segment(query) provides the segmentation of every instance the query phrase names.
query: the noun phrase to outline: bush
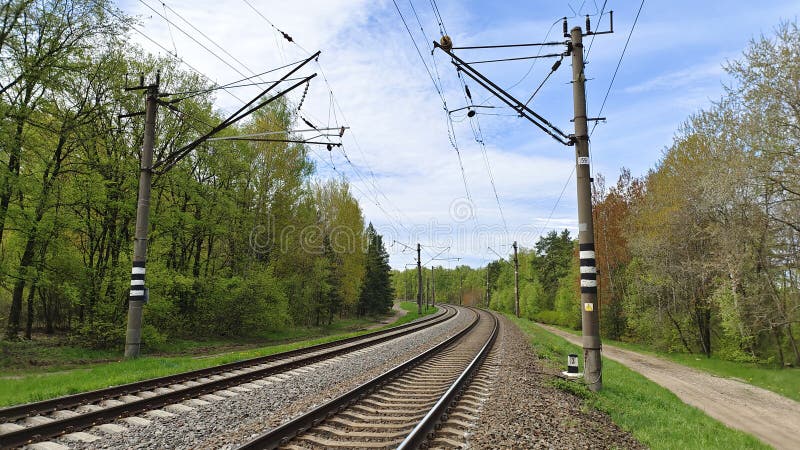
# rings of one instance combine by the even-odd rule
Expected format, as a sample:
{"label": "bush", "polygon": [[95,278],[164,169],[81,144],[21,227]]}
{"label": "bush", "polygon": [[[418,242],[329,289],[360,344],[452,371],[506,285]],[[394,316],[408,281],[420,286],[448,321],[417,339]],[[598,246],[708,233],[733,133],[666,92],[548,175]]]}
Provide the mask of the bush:
{"label": "bush", "polygon": [[577,330],[581,329],[581,316],[570,312],[556,311],[548,310],[546,311],[542,311],[534,315],[534,320],[543,323],[571,328]]}
{"label": "bush", "polygon": [[86,323],[74,329],[69,338],[70,343],[77,346],[94,349],[100,349],[121,348],[124,344],[126,331],[124,327],[110,322],[101,321],[97,321],[93,323]]}
{"label": "bush", "polygon": [[234,277],[212,279],[208,294],[196,299],[198,320],[194,321],[195,325],[194,332],[199,335],[224,336],[253,336],[284,327],[291,323],[288,311],[288,299],[277,280],[268,268],[261,271],[250,273],[247,278]]}
{"label": "bush", "polygon": [[157,349],[161,347],[166,343],[168,339],[168,335],[159,331],[154,325],[145,324],[142,328],[142,334],[141,341],[143,346],[149,349]]}

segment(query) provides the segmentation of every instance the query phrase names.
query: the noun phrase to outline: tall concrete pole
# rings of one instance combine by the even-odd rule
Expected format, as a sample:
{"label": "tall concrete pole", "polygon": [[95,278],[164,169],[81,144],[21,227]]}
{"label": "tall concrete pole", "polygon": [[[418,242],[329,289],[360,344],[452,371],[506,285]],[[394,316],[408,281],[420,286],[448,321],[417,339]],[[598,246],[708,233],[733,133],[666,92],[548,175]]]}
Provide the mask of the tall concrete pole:
{"label": "tall concrete pole", "polygon": [[140,353],[143,306],[146,300],[147,291],[145,285],[145,280],[149,219],[153,157],[159,77],[157,76],[155,84],[146,88],[145,126],[143,143],[140,161],[140,175],[135,232],[134,251],[131,276],[131,286],[129,296],[129,308],[126,335],[125,358],[137,358]]}
{"label": "tall concrete pole", "polygon": [[421,266],[421,246],[418,242],[417,247],[417,258],[418,280],[418,289],[417,296],[418,310],[418,314],[421,315],[422,313],[422,292],[423,288]]}
{"label": "tall concrete pole", "polygon": [[574,116],[579,232],[579,239],[581,291],[581,301],[585,381],[590,391],[598,391],[602,389],[601,342],[599,332],[599,316],[597,297],[596,264],[594,243],[589,158],[589,140],[586,111],[584,62],[583,57],[582,31],[580,27],[576,27],[571,30],[572,56]]}
{"label": "tall concrete pole", "polygon": [[519,277],[518,252],[518,248],[517,243],[515,240],[513,244],[514,256],[514,265],[515,287],[515,304],[514,306],[515,316],[519,318],[520,316],[519,290]]}

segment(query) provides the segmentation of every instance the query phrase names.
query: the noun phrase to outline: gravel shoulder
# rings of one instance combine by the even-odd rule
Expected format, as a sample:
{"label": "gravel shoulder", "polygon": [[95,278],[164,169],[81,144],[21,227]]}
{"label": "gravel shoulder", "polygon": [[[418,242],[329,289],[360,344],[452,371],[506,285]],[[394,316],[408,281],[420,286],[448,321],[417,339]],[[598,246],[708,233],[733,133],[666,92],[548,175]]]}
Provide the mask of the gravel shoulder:
{"label": "gravel shoulder", "polygon": [[554,378],[555,370],[543,367],[529,344],[529,338],[505,317],[500,317],[501,329],[493,352],[499,352],[499,369],[495,383],[476,424],[468,433],[468,448],[478,449],[609,448],[646,449],[631,435],[618,427],[605,413],[584,408],[582,399],[553,387],[549,382]]}
{"label": "gravel shoulder", "polygon": [[[752,434],[764,442],[778,449],[797,449],[800,445],[800,403],[772,392],[734,379],[719,377],[660,358],[603,344],[603,356],[622,364],[671,391],[686,403],[699,409],[728,426]],[[581,338],[556,328],[538,324],[543,328],[577,345],[581,345]]]}

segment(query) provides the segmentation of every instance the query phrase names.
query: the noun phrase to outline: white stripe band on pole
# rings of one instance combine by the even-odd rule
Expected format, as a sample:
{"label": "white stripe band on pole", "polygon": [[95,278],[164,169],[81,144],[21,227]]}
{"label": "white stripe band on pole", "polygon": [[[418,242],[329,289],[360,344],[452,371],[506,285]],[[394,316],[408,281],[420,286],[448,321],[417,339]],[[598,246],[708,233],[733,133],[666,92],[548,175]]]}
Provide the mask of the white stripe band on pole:
{"label": "white stripe band on pole", "polygon": [[143,267],[133,267],[132,270],[132,274],[144,274],[146,273],[146,269]]}
{"label": "white stripe band on pole", "polygon": [[144,286],[145,282],[145,280],[131,280],[131,286]]}
{"label": "white stripe band on pole", "polygon": [[596,287],[597,285],[597,281],[595,280],[588,280],[582,279],[581,282],[581,287]]}
{"label": "white stripe band on pole", "polygon": [[595,257],[595,251],[588,250],[590,251],[580,251],[580,256],[579,254],[580,259],[594,259]]}
{"label": "white stripe band on pole", "polygon": [[130,296],[143,296],[145,295],[145,291],[143,290],[130,290]]}
{"label": "white stripe band on pole", "polygon": [[592,266],[580,266],[580,273],[596,273],[596,267]]}

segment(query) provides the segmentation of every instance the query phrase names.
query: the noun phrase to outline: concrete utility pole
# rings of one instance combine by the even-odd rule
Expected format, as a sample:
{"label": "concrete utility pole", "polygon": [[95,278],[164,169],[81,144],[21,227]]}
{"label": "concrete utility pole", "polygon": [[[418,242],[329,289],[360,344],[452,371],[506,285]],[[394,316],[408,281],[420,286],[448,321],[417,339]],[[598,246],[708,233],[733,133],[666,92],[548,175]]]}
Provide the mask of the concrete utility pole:
{"label": "concrete utility pole", "polygon": [[140,174],[135,233],[134,251],[131,276],[131,286],[129,296],[129,308],[126,335],[125,358],[135,358],[139,356],[141,343],[142,318],[143,306],[147,299],[147,291],[145,281],[150,202],[155,128],[160,78],[157,74],[155,84],[146,87],[145,129],[140,162]]}
{"label": "concrete utility pole", "polygon": [[418,280],[418,289],[417,296],[418,310],[418,314],[421,315],[422,313],[422,293],[423,285],[422,281],[421,262],[421,246],[418,242],[417,247],[417,258]]}
{"label": "concrete utility pole", "polygon": [[575,143],[578,205],[581,299],[585,381],[590,391],[599,391],[602,387],[601,341],[599,333],[599,311],[597,299],[597,288],[591,193],[591,183],[589,163],[588,132],[585,93],[585,80],[583,55],[582,32],[581,27],[573,27],[570,33],[572,48],[572,59]]}
{"label": "concrete utility pole", "polygon": [[513,242],[514,258],[514,263],[515,285],[515,316],[519,318],[520,316],[519,290],[519,276],[518,253],[518,249],[517,242],[515,241]]}

